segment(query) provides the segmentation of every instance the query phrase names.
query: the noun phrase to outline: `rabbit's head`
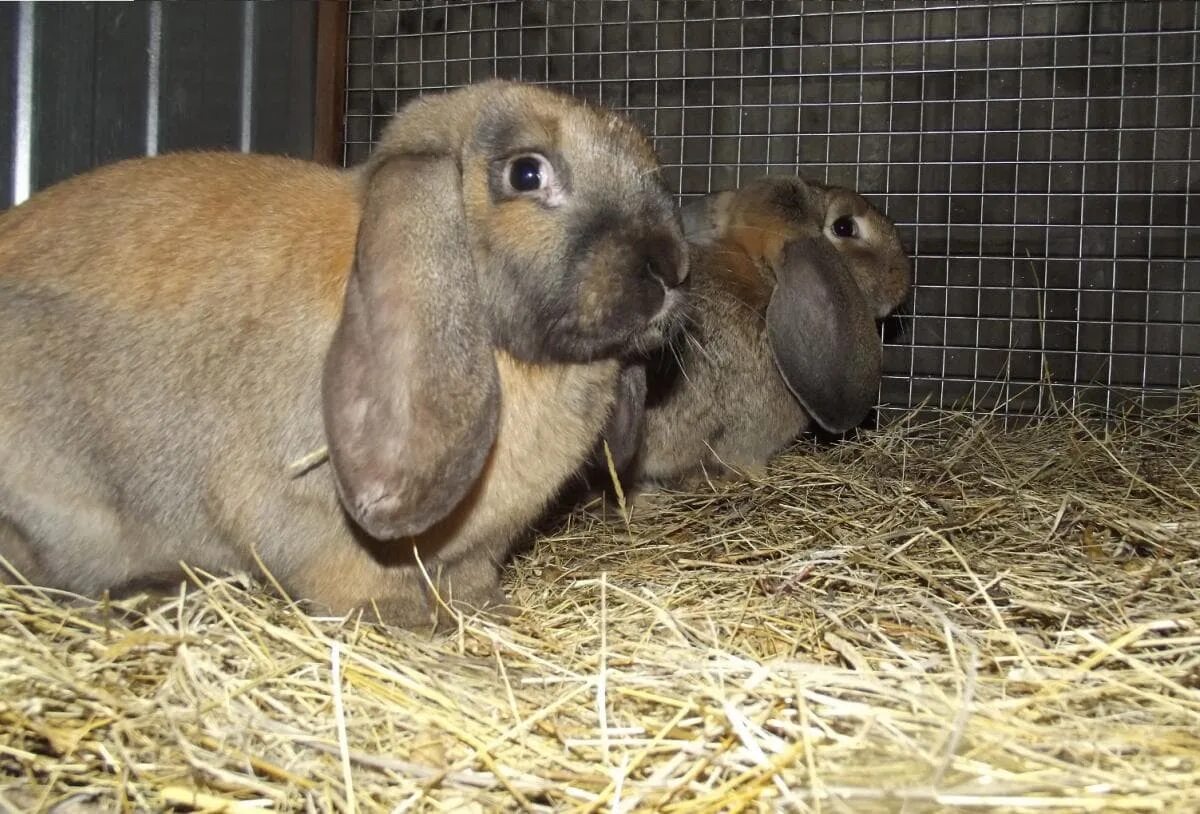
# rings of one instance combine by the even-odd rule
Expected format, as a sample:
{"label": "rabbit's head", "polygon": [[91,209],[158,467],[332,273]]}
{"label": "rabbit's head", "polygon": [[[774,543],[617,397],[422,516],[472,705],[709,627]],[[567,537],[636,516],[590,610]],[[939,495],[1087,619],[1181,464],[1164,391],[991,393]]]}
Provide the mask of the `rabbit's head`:
{"label": "rabbit's head", "polygon": [[363,207],[354,266],[346,288],[344,310],[324,366],[324,413],[331,460],[342,499],[352,517],[374,537],[387,538],[417,534],[447,514],[476,479],[495,438],[500,393],[494,356],[497,349],[531,365],[609,359],[659,343],[678,311],[688,263],[680,225],[647,139],[623,118],[574,99],[528,85],[494,81],[410,102],[389,125],[374,155],[361,170]]}
{"label": "rabbit's head", "polygon": [[[725,283],[745,288],[739,295],[750,306],[749,319],[765,315],[767,340],[781,377],[807,412],[827,431],[842,432],[858,425],[875,402],[881,373],[881,342],[876,324],[906,300],[911,283],[911,267],[893,223],[857,193],[788,176],[769,176],[751,182],[736,190],[713,194],[684,208],[683,217],[688,238],[704,251],[733,251],[748,257],[755,279],[738,281],[733,273]],[[725,266],[720,256],[713,254],[714,263]]]}

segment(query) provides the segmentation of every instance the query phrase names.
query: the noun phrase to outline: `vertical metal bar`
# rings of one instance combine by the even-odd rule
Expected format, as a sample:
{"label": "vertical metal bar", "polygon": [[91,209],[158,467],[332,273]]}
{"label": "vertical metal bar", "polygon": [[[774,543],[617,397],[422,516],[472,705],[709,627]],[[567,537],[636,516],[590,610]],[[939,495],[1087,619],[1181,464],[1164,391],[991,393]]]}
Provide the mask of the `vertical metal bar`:
{"label": "vertical metal bar", "polygon": [[[1185,384],[1197,384],[1196,382],[1186,383],[1183,378],[1184,351],[1196,354],[1197,349],[1186,344],[1186,302],[1192,287],[1189,283],[1189,274],[1193,279],[1197,271],[1195,264],[1184,261],[1182,265],[1182,275],[1179,300],[1180,326],[1177,381],[1179,385],[1178,399],[1182,400],[1182,389]],[[1188,127],[1195,128],[1198,122],[1197,109],[1197,96],[1200,92],[1200,3],[1193,5],[1192,44],[1192,63],[1190,75]],[[1187,158],[1183,190],[1192,190],[1200,179],[1194,177],[1197,156],[1198,134],[1194,129],[1189,135],[1185,151]],[[1181,259],[1195,256],[1197,249],[1195,245],[1194,229],[1183,228]],[[1183,224],[1195,223],[1193,195],[1186,195],[1183,204]],[[1200,297],[1200,288],[1191,296]]]}
{"label": "vertical metal bar", "polygon": [[[1122,147],[1125,124],[1125,104],[1119,101],[1117,105],[1118,119],[1116,131],[1117,141],[1117,164],[1112,167],[1115,175],[1112,195],[1114,212],[1112,232],[1113,274],[1113,290],[1110,302],[1108,333],[1108,346],[1110,357],[1105,381],[1104,406],[1106,413],[1110,413],[1113,407],[1114,388],[1119,385],[1115,380],[1115,353],[1123,351],[1117,347],[1116,340],[1117,310],[1118,300],[1122,299],[1119,275],[1122,266],[1120,245],[1121,225],[1121,175],[1119,161],[1123,153]],[[1119,88],[1126,87],[1126,67],[1127,61],[1126,48],[1128,25],[1128,4],[1123,4],[1120,46]]]}
{"label": "vertical metal bar", "polygon": [[244,2],[242,6],[242,34],[239,143],[241,152],[248,152],[252,149],[253,131],[253,118],[252,114],[255,67],[255,38],[256,2]]}
{"label": "vertical metal bar", "polygon": [[341,166],[349,166],[351,157],[351,145],[353,136],[350,125],[351,118],[351,93],[353,89],[351,65],[353,61],[351,44],[354,16],[354,2],[347,2],[345,10],[346,19],[345,34],[346,39],[345,48],[344,82],[343,91],[343,122],[342,127],[343,137]]}
{"label": "vertical metal bar", "polygon": [[[1046,226],[1043,235],[1043,254],[1049,266],[1050,251],[1051,205],[1053,188],[1054,168],[1056,164],[1055,145],[1055,136],[1056,106],[1058,95],[1058,82],[1053,80],[1050,84],[1050,105],[1048,118],[1050,130],[1046,166],[1046,189],[1044,219]],[[1061,38],[1059,22],[1059,7],[1055,5],[1053,15],[1053,26],[1051,42],[1051,64],[1056,75],[1059,68],[1059,45]],[[1045,409],[1056,402],[1054,383],[1049,381],[1046,396],[1050,405],[1043,403],[1042,389],[1040,387],[1035,409],[1040,414]],[[1043,333],[1039,358],[1039,375],[1046,375],[1052,369],[1050,365]],[[1077,298],[1073,330],[1077,342],[1080,328],[1079,303]],[[1009,346],[1012,347],[1012,329],[1010,321],[1009,336]]]}
{"label": "vertical metal bar", "polygon": [[[922,177],[926,162],[925,146],[923,137],[931,123],[925,116],[927,97],[929,89],[926,81],[930,73],[928,64],[930,40],[929,25],[929,12],[926,8],[921,14],[921,40],[922,44],[921,67],[921,85],[920,96],[921,106],[918,118],[918,155],[917,196],[919,201],[923,195],[922,186]],[[941,355],[943,366],[946,352],[945,346],[949,329],[949,321],[946,316],[946,293],[943,287],[943,302],[941,314],[941,328],[940,337],[942,341]],[[936,382],[937,392],[937,407],[946,406],[945,378],[939,376]],[[944,257],[943,261],[948,271],[949,257]],[[918,216],[918,235],[922,218]],[[935,349],[931,346],[930,351],[937,353]],[[914,294],[914,306],[917,300]]]}
{"label": "vertical metal bar", "polygon": [[[474,66],[475,62],[473,45],[475,28],[475,14],[476,4],[473,3],[468,5],[468,28],[466,49],[466,53],[468,64],[468,82],[473,84],[476,80]],[[549,41],[549,36],[547,31],[547,44]],[[547,22],[549,18],[549,10],[547,16]]]}
{"label": "vertical metal bar", "polygon": [[[735,186],[740,186],[742,182],[743,156],[742,148],[744,129],[744,107],[746,72],[745,65],[745,33],[747,21],[745,15],[745,0],[741,5],[741,18],[738,23],[738,108],[735,112],[738,124],[737,131],[736,161],[734,179]],[[770,163],[771,105],[771,80],[768,76],[767,121],[767,153],[764,157],[768,172]],[[773,38],[775,2],[771,0],[768,9],[769,16],[768,28]],[[709,182],[709,192],[712,192],[712,159],[710,153]],[[768,51],[768,66],[774,59],[774,51]],[[716,104],[714,79],[713,96],[713,104]],[[716,34],[714,22],[714,46]],[[713,57],[715,66],[716,55],[715,50]],[[714,16],[717,10],[714,2]]]}
{"label": "vertical metal bar", "polygon": [[[914,285],[910,296],[912,313],[909,329],[908,380],[906,406],[915,406],[916,360],[918,343],[917,336],[921,318],[919,309],[920,289],[916,284],[919,277],[920,262],[919,255],[919,232],[921,217],[919,204],[920,200],[921,142],[919,131],[917,135],[917,149],[914,185],[912,193],[915,199],[913,211],[913,265]],[[894,135],[895,90],[893,81],[889,94],[893,104],[889,105],[889,179],[890,175],[891,156],[890,152]],[[889,67],[895,69],[896,17],[894,2],[890,22],[889,34],[892,45]],[[921,99],[924,95],[924,47],[922,49]],[[917,115],[923,120],[923,101]],[[801,63],[801,75],[804,67]]]}
{"label": "vertical metal bar", "polygon": [[22,2],[18,11],[16,90],[15,96],[16,108],[14,120],[14,162],[12,184],[12,205],[16,206],[26,200],[31,193],[32,155],[33,87],[34,26],[35,4],[31,2]]}
{"label": "vertical metal bar", "polygon": [[[984,121],[980,131],[980,174],[979,184],[980,216],[975,240],[980,257],[976,260],[976,276],[972,348],[971,385],[972,407],[977,407],[981,399],[978,394],[980,385],[989,379],[988,371],[980,371],[983,354],[981,326],[984,318],[984,293],[986,286],[983,255],[985,220],[985,202],[990,194],[987,181],[989,134],[989,105],[991,94],[990,79],[985,86]],[[1011,354],[1003,368],[992,375],[990,385],[994,385],[996,393],[994,404],[989,404],[987,409],[1000,411],[1003,426],[1008,427],[1008,408],[1013,397]],[[1009,329],[1011,333],[1014,321],[1017,284],[1015,259],[1008,267]],[[984,68],[989,74],[993,67],[992,12],[988,8],[985,29],[988,33],[984,45]],[[1011,244],[1015,247],[1017,232],[1014,215],[1013,222],[1009,224]],[[1023,31],[1025,15],[1021,9],[1019,25]],[[1014,166],[1012,196],[1016,196],[1015,185],[1016,170]],[[953,172],[953,138],[952,134],[951,163],[951,175]],[[958,32],[958,16],[956,11],[955,18],[956,40]],[[950,183],[951,203],[953,202],[953,182]],[[956,47],[955,67],[958,68]],[[1019,131],[1016,137],[1019,145]],[[950,290],[950,280],[946,288]]]}
{"label": "vertical metal bar", "polygon": [[598,42],[596,58],[597,63],[596,67],[597,85],[597,101],[601,104],[605,104],[604,97],[603,66],[603,57],[605,49],[604,11],[606,3],[599,3],[599,13],[597,26],[598,32],[597,42]]}
{"label": "vertical metal bar", "polygon": [[828,184],[829,178],[829,170],[832,158],[833,126],[833,89],[835,74],[833,67],[835,63],[834,44],[834,29],[836,21],[836,7],[831,3],[828,12],[828,34],[829,38],[826,48],[827,55],[825,72],[826,89],[825,112],[826,123],[825,132],[825,151],[823,162],[825,176],[823,180]]}
{"label": "vertical metal bar", "polygon": [[[1016,321],[1016,309],[1015,294],[1017,287],[1018,240],[1019,180],[1021,168],[1021,136],[1024,131],[1022,120],[1025,94],[1024,85],[1025,71],[1023,58],[1025,42],[1026,9],[1022,8],[1020,13],[1019,32],[1021,46],[1018,50],[1018,79],[1015,159],[1019,162],[1014,170],[1014,183],[1011,191],[1012,209],[1010,242],[1012,258],[1009,268],[1009,306],[1005,363],[1003,371],[1005,386],[1004,401],[1010,404],[1014,398],[1012,365],[1014,346],[1014,328]],[[1045,360],[1045,346],[1046,326],[1044,320],[1039,327],[1038,368],[1038,380],[1042,379],[1049,367]],[[1036,411],[1040,413],[1043,387],[1040,382],[1035,382]],[[983,156],[986,162],[989,128],[985,127],[983,134]],[[1009,427],[1009,410],[1005,409],[1003,417],[1003,427]],[[991,47],[988,41],[986,67],[991,68]],[[982,289],[977,300],[977,314],[982,314]],[[992,15],[989,7],[987,18],[986,30],[991,31]],[[1042,289],[1043,317],[1045,313],[1044,285],[1038,285]],[[977,356],[975,376],[979,376]],[[1048,201],[1050,187],[1048,182],[1046,196]],[[981,205],[981,224],[983,219],[984,209]],[[979,240],[982,247],[982,226]]]}
{"label": "vertical metal bar", "polygon": [[147,100],[145,130],[146,134],[145,151],[146,155],[154,157],[159,151],[161,55],[162,43],[162,0],[154,0],[148,7],[149,18],[147,51],[148,55],[147,66],[147,84],[146,88]]}
{"label": "vertical metal bar", "polygon": [[[369,11],[370,29],[369,49],[367,49],[369,63],[367,73],[368,106],[367,111],[369,126],[367,135],[372,146],[376,143],[376,118],[375,103],[376,97],[374,48],[377,40],[376,24],[377,16],[377,4],[372,0]],[[420,55],[421,63],[418,70],[421,71],[421,81],[423,85],[424,51],[424,41],[422,36],[420,43],[421,48]],[[423,14],[419,14],[421,30],[423,33]]]}
{"label": "vertical metal bar", "polygon": [[[1084,95],[1084,117],[1081,153],[1078,157],[1080,161],[1080,188],[1081,194],[1086,191],[1088,165],[1085,159],[1087,155],[1088,136],[1091,125],[1090,119],[1091,105],[1087,103],[1092,99],[1093,89],[1092,80],[1093,76],[1092,65],[1094,54],[1094,30],[1095,26],[1094,7],[1089,6],[1087,14],[1088,28],[1086,63],[1085,71],[1086,75]],[[1079,261],[1076,282],[1076,313],[1082,323],[1085,280],[1084,281],[1085,236],[1087,231],[1086,198],[1081,201],[1079,219],[1077,244]],[[1080,394],[1080,356],[1082,352],[1080,340],[1080,331],[1076,330],[1074,340],[1071,398],[1076,401]],[[1115,262],[1112,268],[1115,284]]]}
{"label": "vertical metal bar", "polygon": [[401,84],[400,78],[402,57],[401,50],[402,41],[401,36],[401,18],[403,9],[398,7],[394,16],[394,24],[392,32],[392,53],[394,64],[392,98],[391,112],[395,113],[401,106],[400,98]]}
{"label": "vertical metal bar", "polygon": [[[715,122],[716,91],[715,68],[716,57],[714,49],[717,5],[714,1],[711,6],[712,12],[710,19],[709,28],[708,78],[709,86],[708,125],[707,133],[708,147],[705,192],[710,194],[713,190],[713,173],[715,150],[714,126]],[[739,105],[742,105],[742,89],[744,85],[744,72],[739,68]],[[685,23],[685,32],[687,21],[684,13]],[[744,32],[744,19],[741,24]],[[740,158],[738,172],[740,171]]]}
{"label": "vertical metal bar", "polygon": [[631,42],[632,28],[632,7],[628,2],[625,7],[624,46],[624,99],[623,106],[627,111],[631,107],[632,93],[630,57],[632,48]]}
{"label": "vertical metal bar", "polygon": [[[1152,138],[1151,151],[1149,170],[1150,182],[1149,192],[1151,201],[1147,216],[1149,222],[1146,261],[1146,279],[1145,312],[1147,325],[1141,371],[1142,393],[1144,398],[1149,389],[1150,324],[1151,312],[1151,292],[1153,288],[1154,229],[1155,193],[1158,157],[1158,138]],[[1160,38],[1156,37],[1154,44],[1154,75],[1152,120],[1157,127],[1160,96],[1162,92],[1161,81],[1161,61]],[[1161,32],[1163,28],[1163,7],[1160,3],[1157,10],[1156,31]],[[1179,299],[1182,307],[1184,297],[1181,290]],[[1178,381],[1175,387],[1181,387],[1182,382]],[[1182,365],[1182,357],[1178,363]]]}
{"label": "vertical metal bar", "polygon": [[[551,70],[552,38],[551,19],[552,15],[551,8],[548,3],[544,20],[544,39],[543,70],[543,75],[547,83],[551,83]],[[473,33],[474,30],[473,21],[470,27]]]}
{"label": "vertical metal bar", "polygon": [[857,46],[858,52],[858,95],[855,151],[854,188],[858,189],[861,185],[862,150],[863,132],[863,113],[865,98],[865,53],[866,49],[865,28],[866,17],[868,12],[868,7],[865,3],[858,13],[860,26]]}
{"label": "vertical metal bar", "polygon": [[[982,258],[977,263],[977,279],[974,310],[975,316],[971,374],[972,382],[973,402],[978,403],[975,391],[983,377],[980,368],[981,358],[983,354],[981,328],[984,313],[983,294],[985,285]],[[985,104],[985,112],[981,138],[980,158],[983,163],[980,172],[980,215],[976,238],[981,254],[984,241],[984,205],[988,195],[986,176],[988,144],[987,100]],[[998,373],[998,390],[997,403],[1006,403],[1011,396],[1011,367],[1007,367]],[[1012,325],[1013,301],[1016,288],[1015,262],[1009,266],[1010,279],[1009,292],[1010,326]],[[992,40],[989,35],[984,45],[984,68],[990,71],[992,64]],[[959,40],[958,17],[956,12],[955,19],[955,39]],[[989,8],[986,29],[991,32],[991,14]],[[1016,230],[1014,226],[1010,234],[1015,245]],[[1025,25],[1023,10],[1021,16],[1021,26]],[[956,50],[955,67],[958,68]],[[951,150],[951,162],[954,155]]]}
{"label": "vertical metal bar", "polygon": [[[956,142],[958,104],[953,100],[950,105],[949,140],[949,155],[942,157],[947,166],[946,197],[946,212],[945,223],[941,224],[945,231],[944,249],[945,283],[942,288],[942,313],[945,327],[939,376],[943,393],[939,401],[942,407],[946,406],[944,391],[947,380],[948,358],[951,352],[952,340],[952,331],[955,321],[950,313],[950,294],[952,286],[950,271],[955,258],[952,254],[952,216],[954,180],[954,163],[950,158],[954,155]],[[959,99],[959,44],[956,38],[951,45],[951,100]],[[977,404],[978,391],[973,381],[970,386],[971,405]],[[953,9],[955,34],[958,30],[958,6]],[[988,115],[988,100],[985,92],[984,109],[985,123]],[[980,259],[976,256],[976,283],[978,286]],[[928,42],[927,32],[922,41]],[[926,11],[926,27],[928,24],[928,11]]]}
{"label": "vertical metal bar", "polygon": [[523,81],[526,81],[524,56],[526,52],[525,36],[526,30],[524,10],[526,5],[522,2],[518,9],[518,49],[517,62],[518,78]]}
{"label": "vertical metal bar", "polygon": [[[659,4],[655,2],[655,14],[653,26],[654,45],[653,64],[653,130],[656,146],[660,132],[659,128],[660,86],[661,75],[659,58],[660,46],[660,34],[661,8]],[[676,189],[681,191],[682,182],[682,169],[680,166]]]}
{"label": "vertical metal bar", "polygon": [[[804,62],[806,50],[803,46],[803,31],[804,19],[802,15],[798,19],[795,41],[793,45],[797,50],[796,105],[796,128],[794,154],[796,158],[795,172],[799,174],[802,161],[801,150],[803,129],[802,125],[804,113]],[[894,27],[894,14],[892,18]]]}

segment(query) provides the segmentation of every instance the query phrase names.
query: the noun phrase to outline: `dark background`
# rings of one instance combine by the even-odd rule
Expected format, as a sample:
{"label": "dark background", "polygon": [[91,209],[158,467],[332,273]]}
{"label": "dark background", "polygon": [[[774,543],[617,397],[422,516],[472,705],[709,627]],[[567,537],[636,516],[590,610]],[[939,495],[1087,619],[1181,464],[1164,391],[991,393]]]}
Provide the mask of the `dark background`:
{"label": "dark background", "polygon": [[[2,3],[0,11],[0,208],[12,205],[22,45],[29,56],[29,176],[31,192],[95,165],[151,152],[206,148],[249,149],[308,157],[314,155],[318,4],[305,2],[222,2],[218,0],[189,0],[185,2],[89,3]],[[22,14],[29,20],[29,40],[20,43]]]}

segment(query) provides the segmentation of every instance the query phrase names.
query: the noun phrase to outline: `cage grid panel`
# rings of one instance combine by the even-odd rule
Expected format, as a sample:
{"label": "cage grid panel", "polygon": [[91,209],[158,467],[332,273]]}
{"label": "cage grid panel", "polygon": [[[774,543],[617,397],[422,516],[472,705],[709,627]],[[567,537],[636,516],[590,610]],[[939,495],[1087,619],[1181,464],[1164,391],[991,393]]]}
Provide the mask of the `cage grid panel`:
{"label": "cage grid panel", "polygon": [[886,331],[881,400],[887,411],[927,404],[1011,415],[1042,412],[1055,403],[1089,404],[1113,410],[1130,403],[1157,406],[1176,404],[1183,389],[1200,385],[1200,207],[1193,199],[1200,180],[1200,4],[1188,0],[1035,2],[668,0],[653,2],[558,0],[423,2],[353,0],[349,7],[344,161],[363,159],[391,113],[411,97],[497,76],[543,83],[627,112],[653,137],[669,185],[684,198],[731,187],[766,173],[790,173],[857,189],[894,219],[914,260],[915,287],[904,332]]}

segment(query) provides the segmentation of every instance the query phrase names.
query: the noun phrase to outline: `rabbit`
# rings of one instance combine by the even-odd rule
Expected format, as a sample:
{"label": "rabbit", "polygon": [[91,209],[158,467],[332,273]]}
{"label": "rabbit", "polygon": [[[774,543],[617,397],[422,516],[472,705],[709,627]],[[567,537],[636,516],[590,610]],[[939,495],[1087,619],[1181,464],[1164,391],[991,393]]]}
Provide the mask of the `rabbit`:
{"label": "rabbit", "polygon": [[838,434],[859,425],[875,402],[881,375],[881,344],[876,324],[904,302],[911,286],[911,267],[893,223],[855,192],[788,176],[766,176],[733,191],[717,192],[683,208],[683,219],[691,250],[690,310],[686,330],[648,362],[648,391],[638,453],[624,476],[634,484],[685,484],[703,476],[720,479],[762,475],[769,459],[791,443],[814,422],[825,430]]}
{"label": "rabbit", "polygon": [[[388,623],[419,628],[448,618],[446,603],[476,608],[504,606],[499,567],[510,548],[592,450],[613,415],[640,422],[640,371],[623,358],[659,345],[680,313],[688,265],[679,215],[645,135],[616,114],[547,89],[497,80],[415,100],[394,115],[370,159],[346,171],[283,157],[198,152],[131,160],[100,168],[47,189],[0,216],[0,549],[16,579],[86,595],[180,578],[180,563],[212,573],[263,568],[292,596],[335,614],[363,611]],[[329,455],[297,475],[288,466],[324,447]]]}

